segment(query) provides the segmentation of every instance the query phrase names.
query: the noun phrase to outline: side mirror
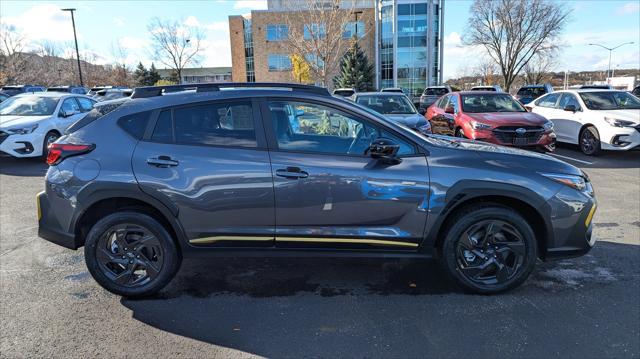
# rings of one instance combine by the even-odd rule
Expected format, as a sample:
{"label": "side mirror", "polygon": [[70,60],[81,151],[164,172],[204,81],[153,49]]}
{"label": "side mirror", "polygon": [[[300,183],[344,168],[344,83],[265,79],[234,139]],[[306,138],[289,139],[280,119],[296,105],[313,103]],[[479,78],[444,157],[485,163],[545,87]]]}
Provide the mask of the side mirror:
{"label": "side mirror", "polygon": [[566,107],[565,105],[564,111],[567,111],[574,112],[574,114],[577,110],[575,105],[567,105]]}
{"label": "side mirror", "polygon": [[78,113],[80,112],[74,110],[72,111],[68,111],[68,112],[63,109],[61,109],[59,113],[59,116],[63,118],[66,118],[74,115]]}
{"label": "side mirror", "polygon": [[445,109],[445,113],[452,114],[454,114],[454,107],[452,105],[448,105]]}
{"label": "side mirror", "polygon": [[372,141],[369,147],[368,151],[371,157],[379,160],[384,163],[391,164],[398,164],[401,160],[397,156],[400,146],[394,141],[388,138],[381,137]]}
{"label": "side mirror", "polygon": [[419,114],[424,115],[425,115],[427,111],[426,108],[419,108],[418,110]]}

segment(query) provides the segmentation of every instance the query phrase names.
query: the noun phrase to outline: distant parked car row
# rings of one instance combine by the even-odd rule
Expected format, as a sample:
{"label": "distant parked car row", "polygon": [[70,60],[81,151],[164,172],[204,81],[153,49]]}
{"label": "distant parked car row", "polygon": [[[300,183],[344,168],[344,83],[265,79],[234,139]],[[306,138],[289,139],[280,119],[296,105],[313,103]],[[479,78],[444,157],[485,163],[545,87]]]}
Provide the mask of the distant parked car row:
{"label": "distant parked car row", "polygon": [[12,86],[5,86],[0,89],[0,103],[9,97],[25,93],[50,92],[58,92],[87,95],[92,96],[97,101],[103,101],[116,99],[131,96],[133,90],[129,88],[117,86],[100,86],[89,89],[82,86],[55,86],[47,88],[43,86],[31,85],[16,85]]}

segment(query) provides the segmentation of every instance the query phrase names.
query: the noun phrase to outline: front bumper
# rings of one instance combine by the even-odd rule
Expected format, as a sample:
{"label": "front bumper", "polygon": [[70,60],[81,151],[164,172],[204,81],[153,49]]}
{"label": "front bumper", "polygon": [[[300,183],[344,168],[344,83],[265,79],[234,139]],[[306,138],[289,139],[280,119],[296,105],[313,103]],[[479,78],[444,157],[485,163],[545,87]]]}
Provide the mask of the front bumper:
{"label": "front bumper", "polygon": [[595,198],[567,187],[562,189],[553,197],[548,202],[552,212],[551,217],[553,232],[553,238],[549,238],[546,244],[546,252],[543,257],[546,259],[557,259],[575,257],[588,253],[595,244],[596,239],[593,235],[593,218],[596,211],[597,205]]}
{"label": "front bumper", "polygon": [[605,150],[614,150],[623,151],[635,149],[640,146],[640,127],[617,127],[609,126],[606,130],[602,130],[601,135],[601,148]]}
{"label": "front bumper", "polygon": [[75,250],[81,246],[74,233],[70,233],[62,227],[56,219],[47,195],[45,192],[41,192],[36,196],[38,219],[38,236],[46,240],[64,247]]}
{"label": "front bumper", "polygon": [[28,157],[37,157],[42,155],[43,148],[44,135],[36,132],[22,135],[16,134],[9,135],[4,132],[0,138],[0,153],[6,155],[19,158]]}
{"label": "front bumper", "polygon": [[524,148],[539,147],[544,148],[549,151],[553,151],[555,149],[556,139],[556,134],[552,131],[548,131],[544,132],[538,137],[518,139],[518,136],[506,136],[500,137],[492,130],[477,130],[473,129],[469,126],[465,131],[465,135],[468,133],[467,137],[477,140],[505,146],[519,147]]}

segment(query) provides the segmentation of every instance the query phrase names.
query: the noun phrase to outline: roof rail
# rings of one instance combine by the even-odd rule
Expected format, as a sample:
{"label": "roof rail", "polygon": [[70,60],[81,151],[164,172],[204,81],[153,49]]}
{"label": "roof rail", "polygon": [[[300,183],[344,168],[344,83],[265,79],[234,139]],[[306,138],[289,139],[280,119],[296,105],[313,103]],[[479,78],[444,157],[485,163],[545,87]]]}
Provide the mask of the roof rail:
{"label": "roof rail", "polygon": [[220,91],[220,89],[247,88],[281,88],[308,92],[326,96],[331,96],[326,88],[310,85],[288,83],[254,82],[252,83],[205,83],[178,85],[139,87],[135,88],[131,98],[144,98],[160,96],[164,93],[169,93],[190,90],[194,90],[198,92]]}

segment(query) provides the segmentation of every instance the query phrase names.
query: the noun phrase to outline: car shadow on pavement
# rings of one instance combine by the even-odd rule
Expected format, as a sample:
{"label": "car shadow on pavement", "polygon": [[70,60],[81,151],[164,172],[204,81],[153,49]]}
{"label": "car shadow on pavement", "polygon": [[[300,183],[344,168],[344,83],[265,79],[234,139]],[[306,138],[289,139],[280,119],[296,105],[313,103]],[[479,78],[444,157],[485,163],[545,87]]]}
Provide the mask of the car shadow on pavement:
{"label": "car shadow on pavement", "polygon": [[[220,346],[266,357],[416,357],[426,355],[460,357],[473,354],[478,357],[494,357],[496,344],[501,346],[503,355],[522,353],[523,338],[531,338],[527,351],[533,357],[543,357],[550,352],[579,357],[603,355],[613,341],[629,342],[638,310],[636,301],[639,252],[637,244],[601,243],[595,252],[576,259],[539,263],[531,277],[523,286],[496,296],[468,295],[454,287],[434,261],[397,259],[235,259],[186,260],[176,279],[157,296],[141,299],[121,298],[121,304],[132,311],[133,318],[154,328],[214,345],[211,353],[220,353]],[[616,323],[607,335],[576,331],[572,328],[597,328],[608,322]],[[617,311],[603,311],[610,301],[616,302]],[[576,302],[582,302],[580,311],[591,315],[578,315],[574,307]],[[510,333],[495,337],[495,333]]]}
{"label": "car shadow on pavement", "polygon": [[0,174],[12,176],[23,176],[30,177],[43,176],[47,173],[48,165],[40,158],[26,158],[20,159],[9,157],[0,157]]}

